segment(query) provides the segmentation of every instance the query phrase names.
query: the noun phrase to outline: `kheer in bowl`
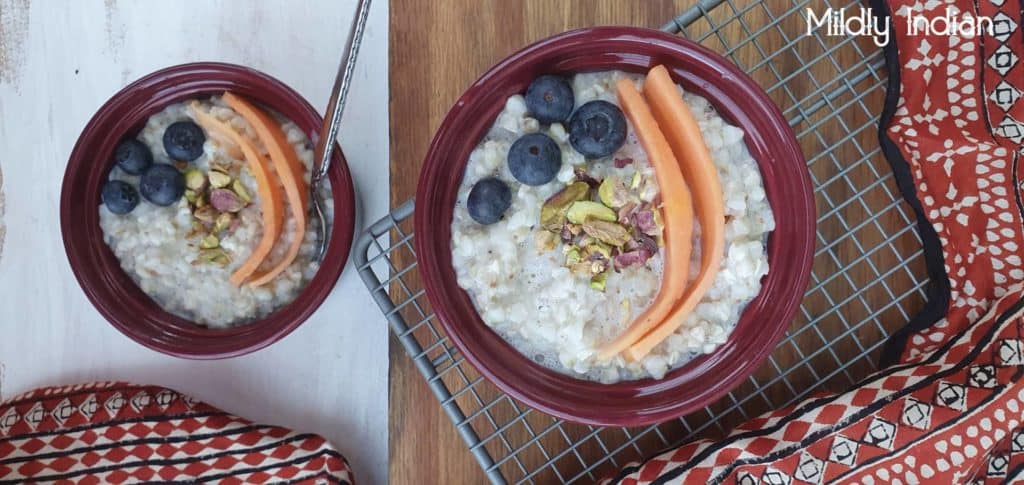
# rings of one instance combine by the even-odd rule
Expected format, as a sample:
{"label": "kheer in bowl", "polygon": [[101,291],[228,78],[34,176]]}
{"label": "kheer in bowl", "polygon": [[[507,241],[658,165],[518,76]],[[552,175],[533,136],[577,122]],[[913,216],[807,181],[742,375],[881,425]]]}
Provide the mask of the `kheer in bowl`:
{"label": "kheer in bowl", "polygon": [[327,251],[321,262],[312,258],[318,232],[307,214],[313,160],[311,139],[322,124],[315,110],[293,90],[266,75],[244,67],[218,63],[197,63],[172,67],[146,76],[115,94],[88,123],[73,151],[64,177],[61,204],[62,231],[71,268],[90,301],[114,326],[134,340],[162,352],[190,358],[222,358],[252,352],[285,336],[310,316],[331,291],[347,259],[354,223],[354,194],[350,175],[339,150],[322,189],[328,206]]}
{"label": "kheer in bowl", "polygon": [[708,404],[747,377],[773,349],[796,312],[808,280],[814,245],[814,209],[809,173],[792,132],[779,110],[756,84],[725,58],[680,37],[641,28],[603,27],[568,32],[535,43],[501,61],[474,83],[451,109],[435,135],[420,176],[415,211],[416,253],[428,300],[452,343],[477,370],[508,395],[540,411],[573,421],[601,425],[635,426],[671,419]]}

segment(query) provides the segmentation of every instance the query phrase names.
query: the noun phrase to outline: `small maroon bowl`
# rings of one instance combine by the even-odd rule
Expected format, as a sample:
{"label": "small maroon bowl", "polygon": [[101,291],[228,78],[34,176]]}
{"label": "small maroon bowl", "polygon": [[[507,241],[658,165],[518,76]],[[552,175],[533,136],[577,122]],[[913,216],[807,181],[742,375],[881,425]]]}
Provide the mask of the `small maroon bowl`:
{"label": "small maroon bowl", "polygon": [[315,109],[296,92],[279,81],[259,71],[231,64],[202,62],[174,66],[150,74],[132,83],[118,92],[102,106],[87,124],[72,151],[64,177],[60,205],[62,234],[69,263],[78,282],[93,305],[119,331],[144,346],[174,356],[198,359],[226,358],[253,352],[281,339],[302,324],[324,301],[335,285],[347,260],[354,230],[355,206],[352,179],[340,149],[336,149],[329,174],[335,210],[328,246],[319,271],[294,300],[263,319],[228,329],[210,329],[168,313],[142,291],[122,269],[118,260],[103,239],[98,210],[101,189],[113,165],[112,154],[115,146],[123,138],[139,131],[149,117],[173,103],[230,91],[244,96],[276,111],[297,124],[315,144],[322,120]]}
{"label": "small maroon bowl", "polygon": [[[808,281],[814,248],[815,213],[809,173],[793,133],[779,110],[750,78],[720,55],[675,35],[641,28],[601,27],[567,32],[535,43],[499,62],[470,87],[449,112],[433,140],[419,179],[415,215],[416,247],[427,297],[451,340],[477,370],[507,394],[543,412],[572,421],[599,425],[640,426],[681,416],[713,402],[748,377],[775,347],[797,310]],[[607,384],[578,379],[547,369],[519,353],[482,322],[467,293],[458,286],[451,260],[451,224],[457,191],[469,154],[494,121],[510,95],[524,92],[531,80],[542,74],[613,70],[644,73],[657,64],[665,64],[677,84],[708,99],[727,121],[744,129],[747,146],[759,165],[777,226],[768,238],[769,273],[765,276],[760,294],[748,305],[728,340],[713,353],[699,357],[658,380],[648,379]]]}

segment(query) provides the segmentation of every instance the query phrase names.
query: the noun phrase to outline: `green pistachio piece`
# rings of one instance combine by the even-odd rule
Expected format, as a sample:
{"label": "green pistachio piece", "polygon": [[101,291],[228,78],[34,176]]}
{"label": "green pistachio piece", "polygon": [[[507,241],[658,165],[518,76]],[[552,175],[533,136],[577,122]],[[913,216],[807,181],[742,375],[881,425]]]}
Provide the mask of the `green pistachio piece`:
{"label": "green pistachio piece", "polygon": [[190,189],[185,189],[184,196],[189,203],[194,205],[196,202],[199,196],[194,190]]}
{"label": "green pistachio piece", "polygon": [[591,244],[584,246],[582,255],[584,259],[589,259],[596,254],[600,255],[605,260],[611,260],[612,254],[612,248],[608,245],[599,241],[593,241]]}
{"label": "green pistachio piece", "polygon": [[199,221],[205,223],[214,223],[219,214],[217,210],[212,207],[208,206],[204,206],[196,209],[193,213],[193,217]]}
{"label": "green pistachio piece", "polygon": [[221,266],[226,266],[231,260],[230,255],[222,248],[216,247],[218,248],[204,249],[199,251],[199,261],[203,263],[212,263]]}
{"label": "green pistachio piece", "polygon": [[216,218],[213,229],[214,233],[218,233],[225,230],[230,226],[234,219],[233,214],[225,212],[226,213],[222,213]]}
{"label": "green pistachio piece", "polygon": [[608,276],[607,272],[603,272],[592,277],[590,281],[590,287],[598,291],[604,292],[606,288],[607,276]]}
{"label": "green pistachio piece", "polygon": [[193,204],[196,208],[200,208],[208,206],[208,199],[204,193],[197,193]]}
{"label": "green pistachio piece", "polygon": [[207,181],[206,177],[200,169],[193,167],[185,170],[184,176],[186,188],[196,192],[202,190],[205,186]]}
{"label": "green pistachio piece", "polygon": [[215,188],[222,188],[227,186],[232,183],[232,177],[227,173],[217,170],[211,170],[208,174],[209,180],[211,185]]}
{"label": "green pistachio piece", "polygon": [[604,205],[613,208],[618,208],[624,206],[628,201],[628,190],[618,177],[614,176],[608,176],[602,182],[598,189],[598,194],[601,201]]}
{"label": "green pistachio piece", "polygon": [[211,249],[219,247],[220,243],[219,238],[213,234],[209,234],[202,239],[199,246],[202,249]]}
{"label": "green pistachio piece", "polygon": [[581,254],[577,248],[573,247],[566,253],[565,264],[566,266],[571,267],[575,265],[581,261]]}
{"label": "green pistachio piece", "polygon": [[617,217],[616,212],[601,203],[583,200],[574,202],[569,208],[566,215],[569,221],[575,224],[582,224],[590,220],[609,221],[616,221]]}
{"label": "green pistachio piece", "polygon": [[243,183],[237,178],[232,185],[232,191],[243,201],[247,204],[252,202],[252,198],[246,189]]}
{"label": "green pistachio piece", "polygon": [[543,205],[541,209],[540,222],[542,227],[550,231],[557,232],[561,230],[565,222],[566,215],[571,205],[575,202],[584,200],[588,198],[590,186],[584,182],[574,182],[547,200]]}
{"label": "green pistachio piece", "polygon": [[609,245],[619,247],[627,243],[631,238],[627,229],[623,226],[617,223],[600,220],[589,220],[582,225],[584,232],[598,240]]}
{"label": "green pistachio piece", "polygon": [[186,239],[191,239],[203,233],[205,229],[201,221],[196,220],[192,220],[190,230],[186,235]]}
{"label": "green pistachio piece", "polygon": [[630,187],[631,190],[635,190],[638,189],[642,181],[642,177],[640,172],[636,171],[633,176],[631,180]]}

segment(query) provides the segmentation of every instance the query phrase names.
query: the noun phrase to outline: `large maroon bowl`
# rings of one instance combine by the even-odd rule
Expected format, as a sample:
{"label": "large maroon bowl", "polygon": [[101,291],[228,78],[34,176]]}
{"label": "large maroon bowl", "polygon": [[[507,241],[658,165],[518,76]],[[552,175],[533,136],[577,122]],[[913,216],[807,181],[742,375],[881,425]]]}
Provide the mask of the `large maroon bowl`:
{"label": "large maroon bowl", "polygon": [[[441,124],[425,160],[418,187],[415,214],[416,248],[427,297],[449,337],[475,368],[507,394],[543,412],[577,422],[603,425],[638,426],[678,417],[713,402],[748,376],[773,350],[797,310],[808,281],[814,246],[815,211],[809,175],[800,148],[780,111],[748,76],[718,54],[680,37],[653,30],[622,27],[599,27],[568,32],[540,41],[508,57],[489,70],[464,93]],[[700,357],[658,380],[648,379],[607,385],[573,378],[547,369],[520,354],[481,321],[468,295],[458,285],[451,261],[451,224],[457,189],[469,155],[511,95],[522,92],[538,74],[614,70],[643,73],[657,64],[666,65],[675,80],[686,89],[706,97],[729,122],[745,129],[747,146],[760,167],[777,226],[768,241],[769,271],[759,295],[749,304],[727,342],[711,354]]]}
{"label": "large maroon bowl", "polygon": [[329,175],[335,207],[329,243],[319,271],[294,301],[265,318],[245,325],[226,329],[209,329],[168,313],[145,294],[121,268],[117,259],[104,241],[99,222],[100,191],[112,165],[113,148],[123,138],[140,130],[148,118],[173,103],[229,91],[242,95],[278,112],[294,122],[315,142],[322,121],[316,110],[297,93],[276,79],[253,69],[224,63],[193,63],[170,67],[150,74],[125,87],[104,104],[86,125],[71,154],[63,181],[60,207],[62,235],[68,259],[74,274],[89,300],[110,323],[128,337],[149,348],[175,356],[200,359],[226,358],[252,352],[279,340],[303,323],[322,303],[333,288],[347,260],[354,230],[355,210],[354,192],[351,177],[340,149],[335,150]]}

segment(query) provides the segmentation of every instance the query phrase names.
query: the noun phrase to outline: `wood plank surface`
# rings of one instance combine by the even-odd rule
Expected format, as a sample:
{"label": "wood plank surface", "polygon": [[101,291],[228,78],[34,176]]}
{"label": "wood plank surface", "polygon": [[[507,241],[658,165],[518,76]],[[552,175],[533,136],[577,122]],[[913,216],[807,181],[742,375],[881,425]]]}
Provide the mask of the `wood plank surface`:
{"label": "wood plank surface", "polygon": [[[920,246],[909,227],[909,211],[898,201],[886,162],[877,151],[874,122],[883,102],[885,74],[869,63],[879,52],[866,40],[802,36],[807,24],[790,2],[782,0],[759,2],[738,0],[720,6],[688,28],[688,36],[754,71],[753,76],[782,108],[788,119],[800,120],[794,128],[805,153],[815,184],[824,188],[815,195],[819,214],[819,247],[807,300],[790,328],[792,339],[734,393],[750,401],[722,400],[711,407],[723,419],[715,425],[703,411],[640,439],[640,446],[608,451],[604,445],[627,441],[629,430],[604,430],[596,434],[589,427],[569,426],[544,434],[552,422],[531,414],[528,420],[515,421],[524,408],[496,400],[497,392],[485,382],[456,400],[468,414],[477,411],[487,418],[470,418],[469,423],[482,438],[505,425],[511,444],[495,438],[485,445],[508,480],[517,481],[554,456],[555,465],[530,478],[540,483],[564,481],[610,454],[616,456],[583,479],[603,476],[627,461],[652,452],[698,428],[700,435],[713,437],[750,416],[783,404],[799,391],[824,381],[828,389],[841,390],[874,367],[879,348],[870,346],[901,325],[922,306]],[[393,208],[413,196],[422,159],[442,118],[463,90],[491,65],[530,42],[576,27],[613,24],[658,28],[695,2],[691,0],[578,0],[568,1],[392,0],[390,20],[391,199]],[[392,338],[390,353],[390,483],[482,483],[488,480],[397,339]],[[465,363],[442,379],[453,392],[478,377]],[[560,458],[556,455],[566,448],[566,440],[591,441]],[[391,253],[400,269],[412,261],[408,250]],[[414,275],[404,280],[415,291],[418,287]],[[543,435],[536,445],[528,445],[534,435]],[[826,7],[822,1],[812,1],[808,7]],[[428,335],[419,339],[434,342],[438,337]]]}

